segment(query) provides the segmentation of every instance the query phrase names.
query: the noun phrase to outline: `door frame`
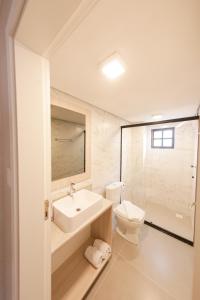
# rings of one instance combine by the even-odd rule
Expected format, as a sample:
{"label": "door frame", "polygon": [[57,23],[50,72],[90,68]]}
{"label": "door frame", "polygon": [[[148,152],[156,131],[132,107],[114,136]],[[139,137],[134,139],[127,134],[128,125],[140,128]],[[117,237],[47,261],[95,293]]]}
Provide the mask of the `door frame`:
{"label": "door frame", "polygon": [[2,126],[4,135],[2,137],[1,150],[4,163],[1,166],[2,173],[4,176],[2,183],[2,198],[4,198],[4,203],[2,204],[2,208],[4,216],[3,221],[4,234],[2,238],[4,263],[1,267],[3,273],[3,296],[5,300],[19,300],[19,215],[18,178],[18,165],[17,126],[16,93],[15,69],[14,48],[14,38],[17,26],[23,12],[27,0],[2,0],[0,8],[0,21],[1,31],[0,31],[2,43],[0,43],[0,52],[4,60],[4,64],[1,70],[3,75],[0,77],[1,87],[1,103],[4,116],[1,126]]}

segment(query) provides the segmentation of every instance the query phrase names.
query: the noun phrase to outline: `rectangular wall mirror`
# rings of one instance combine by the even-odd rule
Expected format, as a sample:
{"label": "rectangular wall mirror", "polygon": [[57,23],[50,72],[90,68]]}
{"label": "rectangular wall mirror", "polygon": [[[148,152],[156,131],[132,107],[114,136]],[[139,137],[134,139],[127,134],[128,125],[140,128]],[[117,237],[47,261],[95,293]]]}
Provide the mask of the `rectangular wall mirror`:
{"label": "rectangular wall mirror", "polygon": [[88,112],[76,107],[61,103],[58,100],[51,103],[51,173],[52,189],[55,190],[65,187],[70,181],[79,182],[88,178],[89,177],[90,163],[90,147],[89,143],[90,129],[90,118]]}
{"label": "rectangular wall mirror", "polygon": [[52,181],[53,181],[80,174],[85,172],[85,155],[86,125],[86,119],[85,115],[77,112],[53,105],[51,107],[51,138],[52,160]]}

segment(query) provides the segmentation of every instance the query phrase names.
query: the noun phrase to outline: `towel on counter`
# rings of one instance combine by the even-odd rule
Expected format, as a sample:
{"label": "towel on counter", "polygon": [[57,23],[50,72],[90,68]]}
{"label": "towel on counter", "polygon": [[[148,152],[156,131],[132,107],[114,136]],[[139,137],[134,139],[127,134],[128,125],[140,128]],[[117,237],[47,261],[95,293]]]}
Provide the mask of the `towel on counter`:
{"label": "towel on counter", "polygon": [[111,253],[111,246],[107,243],[99,239],[96,239],[94,242],[93,246],[97,248],[98,250],[102,252],[103,256],[103,259],[107,259]]}
{"label": "towel on counter", "polygon": [[103,253],[97,249],[98,248],[92,246],[88,246],[86,250],[84,256],[85,254],[86,259],[96,268],[98,269],[101,265],[104,259],[103,257]]}

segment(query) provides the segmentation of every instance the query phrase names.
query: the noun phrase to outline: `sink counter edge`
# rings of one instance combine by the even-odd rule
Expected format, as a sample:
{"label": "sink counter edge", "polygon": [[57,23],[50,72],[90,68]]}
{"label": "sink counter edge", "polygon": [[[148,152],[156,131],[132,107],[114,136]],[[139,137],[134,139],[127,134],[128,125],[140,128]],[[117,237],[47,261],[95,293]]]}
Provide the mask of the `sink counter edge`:
{"label": "sink counter edge", "polygon": [[75,231],[68,233],[63,232],[52,220],[51,224],[51,253],[54,254],[62,245],[68,241],[82,229],[91,223],[107,210],[112,207],[112,203],[110,200],[103,198],[102,201],[102,208],[95,214],[91,217],[84,223],[78,228]]}

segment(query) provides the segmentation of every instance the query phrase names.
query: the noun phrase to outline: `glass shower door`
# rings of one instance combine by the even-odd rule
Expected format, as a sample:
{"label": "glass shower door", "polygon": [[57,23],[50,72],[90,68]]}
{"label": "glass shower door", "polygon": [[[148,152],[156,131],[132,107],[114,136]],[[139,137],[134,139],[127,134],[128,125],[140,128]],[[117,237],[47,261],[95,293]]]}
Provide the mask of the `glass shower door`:
{"label": "glass shower door", "polygon": [[146,211],[146,221],[150,223],[187,240],[193,241],[194,225],[195,198],[196,180],[197,148],[198,140],[198,120],[190,120],[192,121],[177,122],[144,126],[124,128],[122,132],[122,180],[125,184],[124,198],[131,201]]}

